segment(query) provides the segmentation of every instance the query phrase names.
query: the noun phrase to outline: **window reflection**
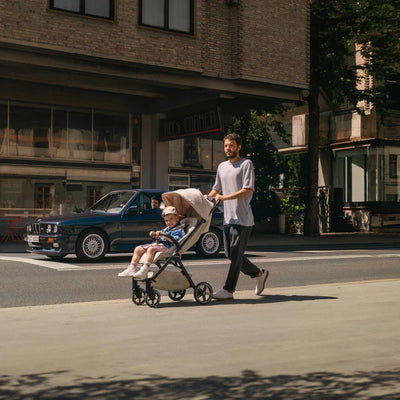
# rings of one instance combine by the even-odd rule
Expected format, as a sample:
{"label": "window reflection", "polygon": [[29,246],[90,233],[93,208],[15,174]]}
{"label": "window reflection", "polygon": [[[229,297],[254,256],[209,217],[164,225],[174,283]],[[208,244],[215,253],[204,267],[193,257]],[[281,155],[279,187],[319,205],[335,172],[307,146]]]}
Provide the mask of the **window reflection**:
{"label": "window reflection", "polygon": [[129,156],[127,150],[129,142],[128,133],[128,124],[129,122],[127,116],[123,116],[109,113],[94,112],[94,130],[93,134],[94,146],[94,160],[129,163]]}
{"label": "window reflection", "polygon": [[68,138],[70,157],[74,159],[81,160],[91,160],[92,140],[91,134],[92,122],[91,113],[87,112],[73,111],[69,111],[69,121]]}
{"label": "window reflection", "polygon": [[50,107],[35,107],[10,103],[10,139],[9,143],[10,147],[10,155],[15,155],[31,157],[49,157],[49,141],[50,135],[51,113]]}
{"label": "window reflection", "polygon": [[53,129],[52,152],[51,150],[52,157],[57,158],[64,159],[68,158],[67,149],[68,151],[67,142],[68,138],[67,131],[68,115],[67,111],[58,109],[53,109]]}
{"label": "window reflection", "polygon": [[4,155],[7,154],[7,112],[8,108],[7,104],[3,103],[0,103],[0,154]]}

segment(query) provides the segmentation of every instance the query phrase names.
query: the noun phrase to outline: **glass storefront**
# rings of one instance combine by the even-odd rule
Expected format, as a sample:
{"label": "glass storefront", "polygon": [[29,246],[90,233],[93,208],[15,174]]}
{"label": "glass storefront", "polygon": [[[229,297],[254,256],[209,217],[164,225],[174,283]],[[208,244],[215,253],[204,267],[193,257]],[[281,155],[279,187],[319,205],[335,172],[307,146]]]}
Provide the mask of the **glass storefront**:
{"label": "glass storefront", "polygon": [[81,212],[86,209],[106,193],[118,189],[138,187],[140,180],[140,121],[129,113],[114,112],[87,108],[76,108],[2,100],[0,104],[0,155],[2,159],[0,166],[0,241],[13,240],[21,240],[26,224],[34,219],[47,216]]}
{"label": "glass storefront", "polygon": [[0,154],[5,156],[78,161],[91,161],[122,164],[139,164],[139,120],[126,113],[116,113],[91,109],[76,109],[57,107],[46,105],[29,104],[13,102],[1,102],[0,107]]}
{"label": "glass storefront", "polygon": [[169,189],[174,190],[184,188],[197,188],[203,193],[209,192],[215,180],[216,169],[221,162],[226,160],[224,152],[222,139],[219,134],[215,137],[206,135],[200,136],[190,136],[180,139],[169,141],[169,166],[170,170],[169,177]]}
{"label": "glass storefront", "polygon": [[21,216],[34,218],[53,215],[60,215],[81,212],[86,209],[108,192],[119,189],[130,188],[131,184],[126,184],[106,182],[65,182],[65,180],[58,178],[15,178],[0,178],[0,215],[6,217],[12,217]]}
{"label": "glass storefront", "polygon": [[333,165],[333,187],[342,193],[340,201],[345,202],[400,202],[400,147],[386,146],[377,148],[368,147],[358,148],[350,150],[336,150]]}

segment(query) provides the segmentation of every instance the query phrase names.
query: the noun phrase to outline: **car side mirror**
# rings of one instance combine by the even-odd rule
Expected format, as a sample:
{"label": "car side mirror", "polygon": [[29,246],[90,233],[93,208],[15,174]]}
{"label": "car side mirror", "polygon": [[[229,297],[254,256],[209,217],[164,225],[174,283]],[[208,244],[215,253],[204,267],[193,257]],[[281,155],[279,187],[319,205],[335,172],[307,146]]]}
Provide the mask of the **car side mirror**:
{"label": "car side mirror", "polygon": [[137,215],[139,214],[139,210],[137,206],[132,206],[130,207],[129,207],[125,214],[126,215],[128,216]]}

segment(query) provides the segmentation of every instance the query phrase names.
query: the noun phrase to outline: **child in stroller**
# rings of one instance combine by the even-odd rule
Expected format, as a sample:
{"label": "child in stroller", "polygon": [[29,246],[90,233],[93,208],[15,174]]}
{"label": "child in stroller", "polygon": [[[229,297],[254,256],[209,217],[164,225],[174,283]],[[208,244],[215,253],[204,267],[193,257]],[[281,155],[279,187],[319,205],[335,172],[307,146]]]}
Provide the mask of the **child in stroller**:
{"label": "child in stroller", "polygon": [[[178,214],[176,208],[172,206],[164,207],[162,213],[166,226],[162,231],[150,231],[149,236],[157,240],[150,244],[140,245],[135,248],[130,265],[122,272],[117,275],[120,277],[132,277],[135,279],[141,280],[146,279],[149,268],[152,263],[157,252],[166,252],[173,245],[173,241],[169,237],[164,235],[160,236],[162,234],[170,235],[178,242],[186,233],[183,226],[180,222],[182,216]],[[144,254],[146,253],[145,260],[140,268],[138,264]]]}
{"label": "child in stroller", "polygon": [[[156,267],[147,273],[139,276],[140,279],[136,279],[132,271],[135,266],[127,268],[126,276],[132,276],[132,300],[137,306],[145,303],[151,307],[157,307],[160,302],[161,297],[158,290],[168,290],[168,296],[174,301],[180,301],[184,296],[187,289],[192,288],[194,297],[198,304],[207,304],[211,302],[213,293],[211,285],[205,281],[195,284],[182,262],[181,258],[183,254],[197,243],[202,234],[208,232],[213,212],[217,205],[206,199],[198,189],[189,188],[163,193],[162,198],[167,207],[163,209],[165,214],[167,209],[176,210],[172,215],[178,219],[182,215],[186,216],[175,224],[168,233],[161,232],[152,232],[165,237],[173,243],[164,251],[154,251],[152,258],[152,264]],[[138,263],[149,262],[150,258],[149,247]],[[179,235],[180,228],[184,231],[184,236],[177,240],[172,234]],[[132,261],[136,262],[137,257]]]}

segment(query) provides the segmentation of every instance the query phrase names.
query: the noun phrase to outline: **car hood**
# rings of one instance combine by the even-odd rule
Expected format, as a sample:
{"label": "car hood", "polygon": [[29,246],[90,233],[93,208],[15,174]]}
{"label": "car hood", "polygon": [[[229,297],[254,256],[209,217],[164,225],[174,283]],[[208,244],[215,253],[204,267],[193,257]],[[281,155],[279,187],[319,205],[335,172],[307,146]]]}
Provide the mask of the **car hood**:
{"label": "car hood", "polygon": [[107,213],[93,212],[85,212],[83,213],[73,214],[58,216],[53,216],[39,219],[37,222],[44,223],[58,223],[66,221],[70,221],[85,220],[89,219],[102,217],[116,215],[114,214]]}

